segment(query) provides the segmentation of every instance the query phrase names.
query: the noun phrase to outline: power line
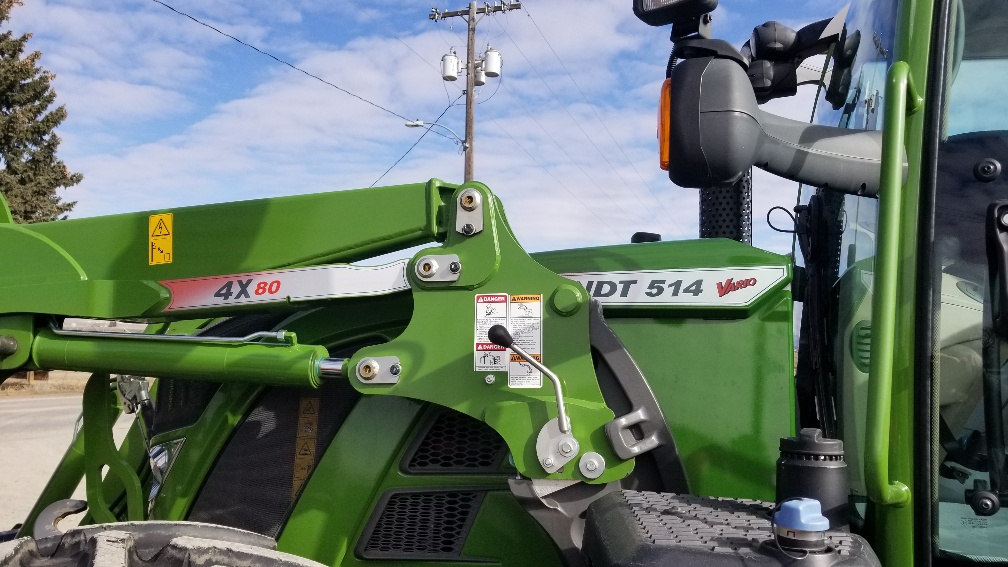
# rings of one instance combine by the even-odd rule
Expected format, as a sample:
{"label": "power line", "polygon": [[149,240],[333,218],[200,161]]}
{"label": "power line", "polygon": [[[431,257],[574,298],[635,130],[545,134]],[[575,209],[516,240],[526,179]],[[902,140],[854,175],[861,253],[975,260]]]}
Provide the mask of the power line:
{"label": "power line", "polygon": [[[393,37],[431,68],[440,73],[440,70],[433,64],[422,56],[408,44],[397,35],[393,35]],[[380,22],[384,22],[370,12],[353,0],[347,0],[357,8],[357,10],[364,14],[373,21]]]}
{"label": "power line", "polygon": [[494,124],[520,149],[524,152],[535,162],[537,166],[544,170],[554,181],[558,185],[580,204],[618,239],[622,238],[618,232],[614,229],[602,218],[591,209],[577,194],[572,191],[565,185],[546,167],[530,152],[526,149],[502,126],[494,119],[489,120]]}
{"label": "power line", "polygon": [[580,86],[569,71],[558,54],[537,24],[534,20],[531,14],[526,7],[526,13],[533,25],[545,42],[561,66],[591,110],[610,138],[626,160],[640,180],[655,200],[662,208],[678,230],[678,225],[671,214],[660,199],[654,194],[650,186],[637,169],[633,162],[626,153],[618,142]]}
{"label": "power line", "polygon": [[[420,142],[433,128],[426,128],[425,130],[412,146],[401,156],[378,178],[369,187],[374,187],[377,183],[404,159]],[[456,97],[456,100],[449,104],[433,122],[433,123],[437,123],[458,100]],[[461,98],[462,94],[458,97]]]}
{"label": "power line", "polygon": [[339,86],[296,66],[238,38],[226,33],[221,30],[171,6],[160,0],[152,0],[152,1],[165,7],[172,11],[235,41],[244,46],[252,49],[261,54],[266,56],[303,74],[319,81],[359,100],[394,116],[402,119],[408,121],[409,119],[402,115]]}
{"label": "power line", "polygon": [[[600,193],[606,197],[613,206],[624,214],[629,221],[633,222],[633,216],[617,203],[608,192],[603,189],[598,185],[593,177],[587,173],[584,169],[570,154],[565,147],[556,140],[552,135],[532,114],[523,103],[519,101],[519,105],[522,107],[526,114],[539,128],[561,151],[571,162],[574,166],[578,168],[581,172],[588,180]],[[514,96],[514,93],[505,87],[506,91]]]}
{"label": "power line", "polygon": [[[604,152],[600,149],[591,136],[585,131],[580,122],[571,113],[571,112],[556,93],[509,33],[505,31],[505,34],[525,60],[556,101],[564,110],[587,140],[617,176],[629,192],[633,195],[643,209],[647,210],[655,222],[659,222],[653,210],[645,205],[636,191],[628,184],[626,180]],[[669,216],[670,220],[678,227],[677,223]]]}

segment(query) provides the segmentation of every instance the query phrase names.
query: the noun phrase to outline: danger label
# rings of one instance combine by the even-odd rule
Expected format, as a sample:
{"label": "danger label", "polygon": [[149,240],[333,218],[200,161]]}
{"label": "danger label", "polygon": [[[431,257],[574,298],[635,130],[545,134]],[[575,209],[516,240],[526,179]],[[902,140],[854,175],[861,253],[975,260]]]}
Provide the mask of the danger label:
{"label": "danger label", "polygon": [[504,371],[508,370],[507,349],[491,342],[488,337],[488,330],[493,326],[499,324],[508,328],[508,294],[478,294],[475,299],[474,371]]}
{"label": "danger label", "polygon": [[[510,297],[508,310],[509,318],[509,329],[516,345],[528,353],[539,363],[542,359],[542,294],[533,295],[514,295]],[[520,356],[513,353],[509,356],[508,369],[508,386],[514,388],[540,388],[542,384],[542,375],[538,370]]]}
{"label": "danger label", "polygon": [[171,213],[149,215],[148,232],[149,242],[148,253],[149,265],[157,265],[171,263],[173,250],[173,216]]}

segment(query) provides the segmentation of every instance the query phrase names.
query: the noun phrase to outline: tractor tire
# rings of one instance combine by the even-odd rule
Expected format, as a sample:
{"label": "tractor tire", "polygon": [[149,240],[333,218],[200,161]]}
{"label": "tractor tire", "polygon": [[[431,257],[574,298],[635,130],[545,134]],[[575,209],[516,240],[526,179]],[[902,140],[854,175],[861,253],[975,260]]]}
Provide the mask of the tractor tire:
{"label": "tractor tire", "polygon": [[254,533],[217,525],[189,522],[165,522],[151,521],[102,524],[73,529],[63,533],[40,538],[25,537],[0,544],[0,567],[214,567],[324,567],[320,563],[289,554],[276,551],[274,539]]}

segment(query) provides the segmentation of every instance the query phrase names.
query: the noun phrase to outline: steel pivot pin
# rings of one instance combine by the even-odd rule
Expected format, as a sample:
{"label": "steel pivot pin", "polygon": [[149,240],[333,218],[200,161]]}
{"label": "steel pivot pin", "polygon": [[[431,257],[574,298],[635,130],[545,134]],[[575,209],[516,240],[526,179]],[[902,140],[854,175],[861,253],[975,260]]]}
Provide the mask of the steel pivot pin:
{"label": "steel pivot pin", "polygon": [[481,198],[480,193],[472,189],[468,189],[461,194],[459,200],[459,204],[462,209],[470,212],[475,210],[480,206]]}
{"label": "steel pivot pin", "polygon": [[436,260],[430,257],[424,257],[419,260],[416,265],[416,272],[419,277],[426,279],[433,277],[436,273],[438,269],[438,264]]}
{"label": "steel pivot pin", "polygon": [[359,378],[366,381],[371,380],[378,374],[380,367],[377,361],[369,358],[370,359],[365,359],[360,362],[357,367],[357,374]]}

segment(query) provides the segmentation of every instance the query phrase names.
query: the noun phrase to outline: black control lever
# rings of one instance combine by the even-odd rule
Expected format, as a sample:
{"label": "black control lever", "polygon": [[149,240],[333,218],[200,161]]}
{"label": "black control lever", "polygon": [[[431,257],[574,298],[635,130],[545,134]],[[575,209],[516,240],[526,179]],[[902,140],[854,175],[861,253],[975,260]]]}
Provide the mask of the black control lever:
{"label": "black control lever", "polygon": [[490,341],[499,346],[509,348],[538,370],[552,382],[554,387],[558,413],[558,425],[561,432],[570,434],[570,423],[566,413],[560,380],[556,375],[530,354],[514,343],[514,339],[506,328],[501,325],[493,325],[488,331],[488,337]]}

